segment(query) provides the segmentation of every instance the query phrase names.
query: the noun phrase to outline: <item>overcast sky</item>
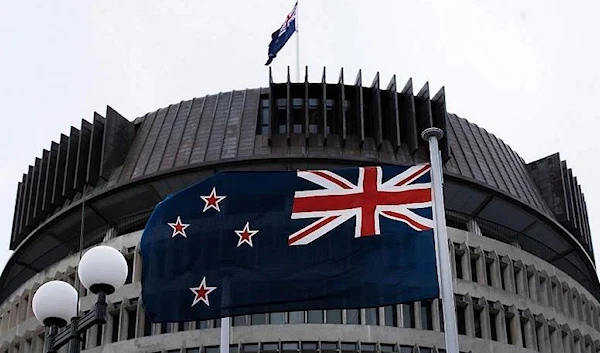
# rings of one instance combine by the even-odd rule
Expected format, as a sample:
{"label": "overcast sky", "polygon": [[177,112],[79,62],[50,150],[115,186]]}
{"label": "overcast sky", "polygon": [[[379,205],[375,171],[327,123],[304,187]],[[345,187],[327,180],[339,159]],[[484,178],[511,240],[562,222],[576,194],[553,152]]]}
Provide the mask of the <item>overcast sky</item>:
{"label": "overcast sky", "polygon": [[[598,172],[600,112],[597,108],[600,95],[600,50],[598,45],[600,2],[543,0],[465,1],[300,0],[299,13],[301,66],[308,65],[310,78],[319,83],[323,65],[327,67],[328,82],[336,82],[340,67],[344,67],[347,82],[353,82],[358,69],[363,68],[363,79],[368,85],[378,70],[384,87],[394,73],[403,84],[411,76],[417,89],[429,80],[433,92],[445,85],[448,110],[470,120],[504,140],[528,162],[559,152],[576,174],[585,194],[597,254],[600,248],[600,222],[596,216],[600,210],[600,186],[596,183]],[[0,145],[0,269],[11,255],[8,250],[17,183],[38,156],[72,126],[80,127],[81,119],[92,120],[94,110],[103,115],[108,104],[131,120],[153,110],[186,99],[224,91],[268,85],[268,69],[264,66],[270,34],[277,29],[293,6],[293,0],[198,1],[6,1],[0,1],[0,98],[2,123]],[[272,64],[276,81],[284,81],[286,65],[296,66],[294,37]]]}

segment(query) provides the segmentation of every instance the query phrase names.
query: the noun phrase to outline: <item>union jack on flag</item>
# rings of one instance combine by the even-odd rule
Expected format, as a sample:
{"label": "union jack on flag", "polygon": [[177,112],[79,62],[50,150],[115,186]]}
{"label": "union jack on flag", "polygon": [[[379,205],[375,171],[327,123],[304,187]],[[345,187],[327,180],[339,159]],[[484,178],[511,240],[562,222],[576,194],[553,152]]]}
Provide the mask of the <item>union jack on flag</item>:
{"label": "union jack on flag", "polygon": [[416,182],[420,177],[430,172],[430,163],[411,167],[385,181],[383,179],[383,172],[381,167],[369,167],[359,168],[358,179],[356,184],[334,172],[325,170],[305,171],[297,171],[298,176],[322,187],[322,189],[295,191],[291,219],[320,218],[314,222],[289,236],[287,245],[305,245],[311,243],[352,218],[356,218],[355,237],[373,236],[381,234],[380,225],[380,217],[385,217],[394,221],[402,222],[418,231],[433,229],[433,221],[414,212],[415,209],[432,207],[431,182]]}

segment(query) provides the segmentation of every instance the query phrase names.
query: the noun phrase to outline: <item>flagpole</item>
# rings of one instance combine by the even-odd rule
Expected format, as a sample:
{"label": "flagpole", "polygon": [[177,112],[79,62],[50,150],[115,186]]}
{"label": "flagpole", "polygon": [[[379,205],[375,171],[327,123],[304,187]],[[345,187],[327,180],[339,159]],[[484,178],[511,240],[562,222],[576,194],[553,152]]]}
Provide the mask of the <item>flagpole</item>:
{"label": "flagpole", "polygon": [[224,317],[222,318],[221,319],[220,340],[220,353],[229,353],[230,337],[230,317]]}
{"label": "flagpole", "polygon": [[296,4],[296,15],[295,19],[296,35],[296,79],[297,83],[300,83],[300,48],[299,29],[299,25],[298,27],[299,19],[299,0],[298,0]]}
{"label": "flagpole", "polygon": [[446,226],[443,195],[443,176],[441,156],[438,144],[438,140],[443,137],[443,130],[433,127],[424,130],[422,133],[422,138],[429,142],[431,168],[432,186],[435,230],[434,234],[436,246],[438,262],[438,269],[443,309],[446,352],[451,353],[459,353],[458,335],[452,274],[451,272],[447,230]]}

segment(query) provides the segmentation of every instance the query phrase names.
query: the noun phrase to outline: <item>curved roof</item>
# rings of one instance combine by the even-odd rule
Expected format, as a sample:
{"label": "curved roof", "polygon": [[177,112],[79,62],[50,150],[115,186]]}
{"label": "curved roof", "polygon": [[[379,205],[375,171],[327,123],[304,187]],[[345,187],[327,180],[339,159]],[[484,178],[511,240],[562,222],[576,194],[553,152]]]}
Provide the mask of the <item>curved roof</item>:
{"label": "curved roof", "polygon": [[[152,207],[165,196],[219,170],[240,168],[269,169],[287,169],[376,164],[407,164],[428,161],[427,147],[418,134],[426,127],[437,126],[447,132],[441,143],[442,154],[446,161],[445,201],[448,212],[457,222],[472,218],[479,219],[484,234],[514,243],[561,268],[600,298],[600,288],[594,269],[589,231],[584,201],[576,181],[558,160],[559,183],[546,182],[544,168],[556,172],[556,154],[542,163],[526,164],[508,145],[485,130],[453,114],[446,113],[443,89],[430,99],[428,84],[414,96],[411,80],[397,93],[395,76],[386,89],[379,89],[379,74],[370,87],[363,87],[360,72],[355,85],[344,85],[342,73],[339,84],[290,83],[275,84],[271,79],[269,87],[226,92],[179,102],[146,114],[131,123],[109,107],[105,118],[95,113],[93,123],[83,121],[81,129],[72,128],[69,136],[63,135],[60,143],[53,143],[19,183],[13,228],[12,247],[17,250],[5,268],[1,278],[0,297],[4,296],[33,274],[77,249],[81,198],[85,193],[86,245],[101,241],[108,229],[141,229]],[[566,206],[553,202],[562,193]]]}

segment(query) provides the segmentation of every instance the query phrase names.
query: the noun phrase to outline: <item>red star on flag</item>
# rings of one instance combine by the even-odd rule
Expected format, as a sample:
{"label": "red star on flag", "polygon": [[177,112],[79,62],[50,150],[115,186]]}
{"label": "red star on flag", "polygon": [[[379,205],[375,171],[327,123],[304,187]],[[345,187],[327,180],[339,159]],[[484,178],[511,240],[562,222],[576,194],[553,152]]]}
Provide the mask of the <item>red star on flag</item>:
{"label": "red star on flag", "polygon": [[252,247],[253,247],[252,239],[252,235],[253,236],[259,232],[259,230],[250,230],[249,223],[248,221],[244,226],[243,230],[235,230],[235,232],[239,237],[237,247],[241,246],[244,243],[246,243]]}
{"label": "red star on flag", "polygon": [[218,287],[207,287],[206,284],[206,279],[204,276],[201,282],[201,284],[197,287],[189,288],[195,295],[195,297],[191,306],[195,306],[198,302],[202,301],[203,302],[208,306],[210,306],[209,301],[208,294],[209,294],[217,288]]}
{"label": "red star on flag", "polygon": [[176,235],[180,234],[184,237],[187,238],[187,236],[185,232],[185,230],[190,224],[183,224],[179,215],[175,223],[168,223],[169,226],[173,228],[173,232],[172,237],[173,239]]}
{"label": "red star on flag", "polygon": [[205,203],[205,205],[202,212],[206,212],[209,208],[213,208],[218,212],[220,212],[219,204],[222,200],[226,198],[226,196],[217,196],[215,187],[213,187],[211,192],[210,195],[206,196],[200,196]]}

